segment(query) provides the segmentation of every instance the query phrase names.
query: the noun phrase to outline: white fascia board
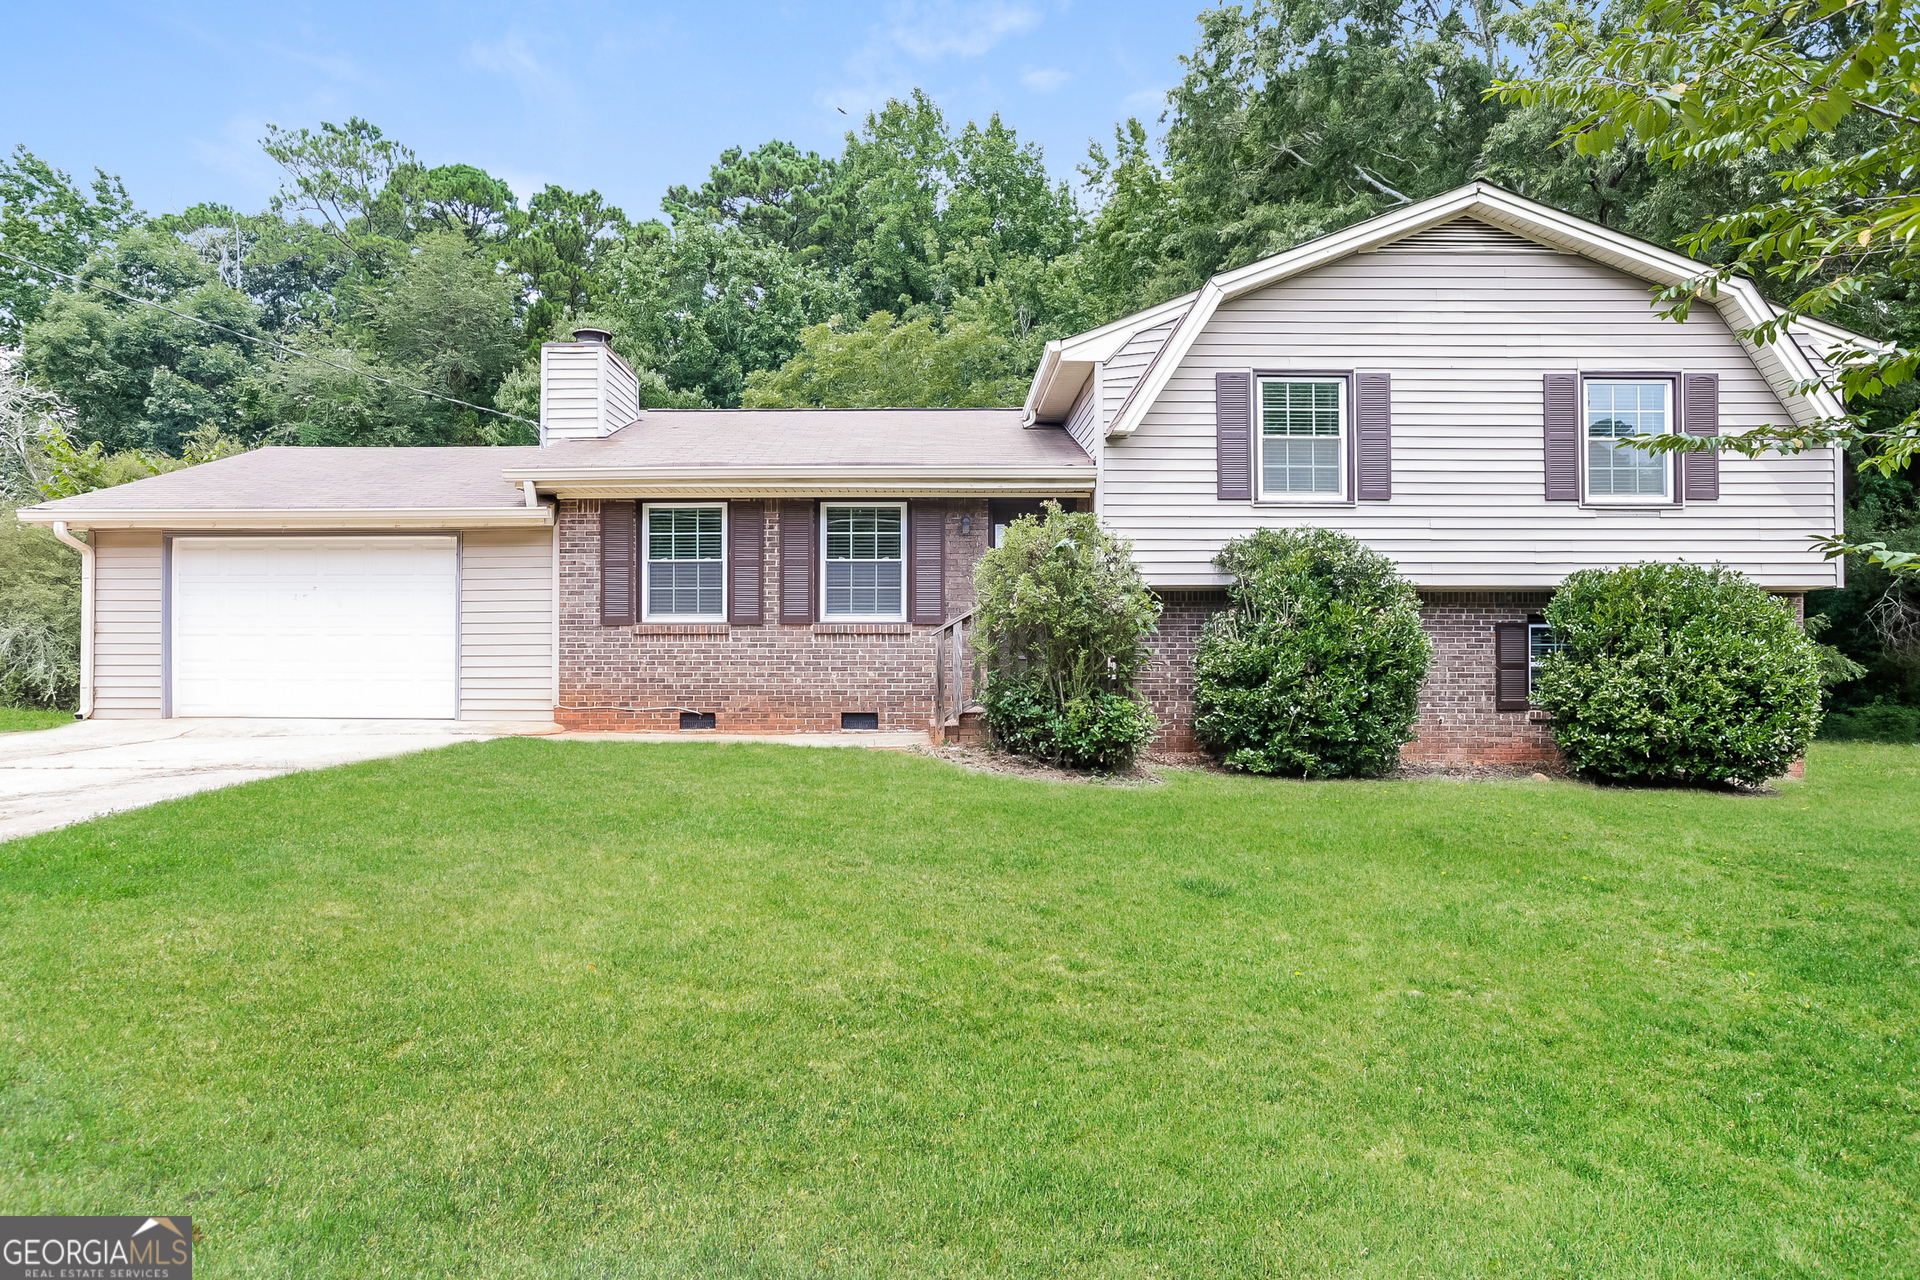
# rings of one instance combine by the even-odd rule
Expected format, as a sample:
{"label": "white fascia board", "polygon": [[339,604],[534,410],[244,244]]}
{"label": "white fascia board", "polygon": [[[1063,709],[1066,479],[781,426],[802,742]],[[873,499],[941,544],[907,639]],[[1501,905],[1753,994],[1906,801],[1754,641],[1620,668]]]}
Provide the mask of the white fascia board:
{"label": "white fascia board", "polygon": [[881,468],[877,467],[657,468],[582,468],[514,470],[506,474],[512,480],[534,479],[541,492],[563,498],[726,497],[747,499],[781,497],[933,497],[993,495],[1016,496],[1084,495],[1094,490],[1095,469],[1091,463],[1050,467]]}
{"label": "white fascia board", "polygon": [[164,509],[130,510],[63,508],[58,511],[40,506],[21,509],[15,514],[23,523],[50,524],[58,520],[80,528],[95,529],[374,530],[448,530],[512,527],[543,527],[553,524],[551,507],[532,509],[525,507],[345,509]]}
{"label": "white fascia board", "polygon": [[1070,412],[1094,367],[1113,357],[1136,333],[1162,325],[1185,313],[1199,294],[1189,293],[1085,332],[1047,343],[1024,405],[1029,421],[1060,421]]}
{"label": "white fascia board", "polygon": [[[1486,184],[1475,183],[1373,218],[1266,260],[1215,276],[1199,293],[1185,319],[1160,350],[1109,429],[1109,439],[1132,435],[1221,303],[1355,253],[1364,252],[1461,216],[1475,216],[1543,243],[1602,262],[1655,283],[1670,285],[1692,277],[1704,266],[1690,258],[1588,222]],[[1802,397],[1793,386],[1818,376],[1796,344],[1786,341],[1769,344],[1764,351],[1777,354],[1777,369],[1760,357],[1755,362],[1797,423],[1840,413],[1838,402],[1824,390]],[[1761,325],[1775,313],[1751,283],[1738,279],[1728,282],[1712,302],[1737,329]],[[1751,356],[1759,356],[1752,344],[1742,341]]]}

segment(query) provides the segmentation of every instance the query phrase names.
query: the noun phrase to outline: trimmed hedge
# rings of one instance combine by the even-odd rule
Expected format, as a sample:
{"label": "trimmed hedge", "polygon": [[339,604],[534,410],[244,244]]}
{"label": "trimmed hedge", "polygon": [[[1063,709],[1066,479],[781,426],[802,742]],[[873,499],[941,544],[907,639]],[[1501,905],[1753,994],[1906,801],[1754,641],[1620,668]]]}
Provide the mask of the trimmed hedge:
{"label": "trimmed hedge", "polygon": [[1798,625],[1786,601],[1772,597],[1734,570],[1678,564],[1651,564],[1572,574],[1547,607],[1547,618],[1559,650],[1544,661],[1534,689],[1534,702],[1552,714],[1556,740],[1570,762],[1581,770],[1615,780],[1698,783],[1728,782],[1751,787],[1785,773],[1790,763],[1803,755],[1820,719],[1820,662],[1815,646]]}
{"label": "trimmed hedge", "polygon": [[1311,528],[1295,530],[1266,529],[1229,543],[1214,562],[1234,579],[1228,590],[1233,607],[1207,621],[1196,654],[1196,731],[1203,745],[1221,755],[1227,768],[1257,773],[1325,777],[1378,775],[1396,767],[1401,746],[1413,739],[1420,687],[1432,660],[1432,646],[1421,625],[1418,593],[1398,575],[1394,562],[1340,533]]}

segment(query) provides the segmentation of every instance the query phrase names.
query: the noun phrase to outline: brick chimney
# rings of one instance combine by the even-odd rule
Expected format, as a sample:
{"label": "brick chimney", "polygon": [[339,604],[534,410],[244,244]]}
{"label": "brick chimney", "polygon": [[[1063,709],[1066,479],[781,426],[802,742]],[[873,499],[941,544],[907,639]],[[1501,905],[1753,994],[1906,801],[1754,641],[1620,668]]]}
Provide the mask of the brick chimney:
{"label": "brick chimney", "polygon": [[566,440],[603,438],[640,418],[637,375],[611,348],[611,334],[603,330],[584,328],[574,330],[573,341],[542,343],[540,433],[542,445]]}

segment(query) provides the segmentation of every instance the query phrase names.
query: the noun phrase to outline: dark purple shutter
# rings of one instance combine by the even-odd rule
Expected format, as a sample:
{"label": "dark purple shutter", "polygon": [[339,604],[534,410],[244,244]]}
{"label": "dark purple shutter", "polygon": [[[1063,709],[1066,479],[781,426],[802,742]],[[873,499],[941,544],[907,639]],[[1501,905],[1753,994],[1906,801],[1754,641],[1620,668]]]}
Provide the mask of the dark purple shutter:
{"label": "dark purple shutter", "polygon": [[1358,408],[1357,448],[1358,458],[1357,499],[1363,501],[1387,501],[1391,499],[1391,377],[1385,373],[1361,373],[1356,376]]}
{"label": "dark purple shutter", "polygon": [[728,573],[730,581],[729,622],[733,625],[759,625],[763,623],[765,507],[760,501],[734,502],[729,505]]}
{"label": "dark purple shutter", "polygon": [[637,543],[637,503],[630,500],[608,500],[602,502],[600,514],[601,625],[635,625],[638,616]]}
{"label": "dark purple shutter", "polygon": [[1252,500],[1252,436],[1251,375],[1247,373],[1224,373],[1216,373],[1216,437],[1217,499],[1222,500]]}
{"label": "dark purple shutter", "polygon": [[804,624],[814,622],[814,606],[816,505],[808,501],[786,501],[779,505],[780,584],[779,617],[782,624]]}
{"label": "dark purple shutter", "polygon": [[[1683,429],[1687,435],[1706,437],[1719,436],[1719,406],[1718,375],[1712,373],[1690,374],[1683,377]],[[1686,501],[1715,501],[1720,497],[1719,460],[1718,453],[1689,453],[1682,455],[1683,493]]]}
{"label": "dark purple shutter", "polygon": [[946,503],[938,501],[909,502],[909,550],[911,571],[909,585],[909,621],[921,625],[938,625],[945,622],[944,557],[944,530]]}
{"label": "dark purple shutter", "polygon": [[1543,398],[1544,414],[1545,497],[1547,501],[1579,502],[1579,378],[1577,374],[1546,374],[1544,378]]}
{"label": "dark purple shutter", "polygon": [[1495,624],[1495,676],[1496,710],[1506,712],[1528,710],[1530,705],[1529,629],[1525,622]]}

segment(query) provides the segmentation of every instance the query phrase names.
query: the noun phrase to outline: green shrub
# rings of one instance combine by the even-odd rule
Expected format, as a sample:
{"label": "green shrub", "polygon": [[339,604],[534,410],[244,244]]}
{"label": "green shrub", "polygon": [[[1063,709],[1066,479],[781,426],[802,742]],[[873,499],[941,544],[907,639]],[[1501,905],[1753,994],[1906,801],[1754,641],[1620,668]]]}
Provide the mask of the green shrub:
{"label": "green shrub", "polygon": [[1204,746],[1221,755],[1227,767],[1257,773],[1325,777],[1373,775],[1392,770],[1417,718],[1419,689],[1431,662],[1432,647],[1421,626],[1418,595],[1390,560],[1342,534],[1322,529],[1263,530],[1229,543],[1214,562],[1234,579],[1229,591],[1232,607],[1207,621],[1196,654],[1196,730]]}
{"label": "green shrub", "polygon": [[1569,761],[1579,769],[1617,780],[1735,783],[1755,787],[1802,756],[1819,720],[1821,663],[1815,646],[1796,623],[1789,607],[1730,569],[1652,563],[1608,571],[1584,571],[1571,575],[1546,610],[1558,651],[1543,662],[1534,690],[1535,703],[1552,714],[1556,739]]}
{"label": "green shrub", "polygon": [[1920,743],[1920,708],[1877,700],[1873,703],[1847,711],[1828,713],[1821,722],[1818,734],[1821,739],[1839,741],[1867,741],[1905,744]]}
{"label": "green shrub", "polygon": [[1111,771],[1125,767],[1154,734],[1158,725],[1150,710],[1131,698],[1102,689],[1058,703],[1035,684],[1016,681],[990,682],[983,703],[995,739],[1008,751],[1080,767]]}
{"label": "green shrub", "polygon": [[991,734],[1006,749],[1066,766],[1112,770],[1124,767],[1157,730],[1157,720],[1137,698],[1133,682],[1149,655],[1147,644],[1160,608],[1132,561],[1130,544],[1107,533],[1092,514],[1067,513],[1056,503],[1047,503],[1042,518],[1024,517],[1007,526],[999,547],[987,551],[976,571],[975,644],[984,679],[979,695]]}
{"label": "green shrub", "polygon": [[62,544],[46,529],[18,524],[10,510],[0,509],[0,705],[39,708],[72,707],[77,700],[79,677],[80,601],[78,553]]}

